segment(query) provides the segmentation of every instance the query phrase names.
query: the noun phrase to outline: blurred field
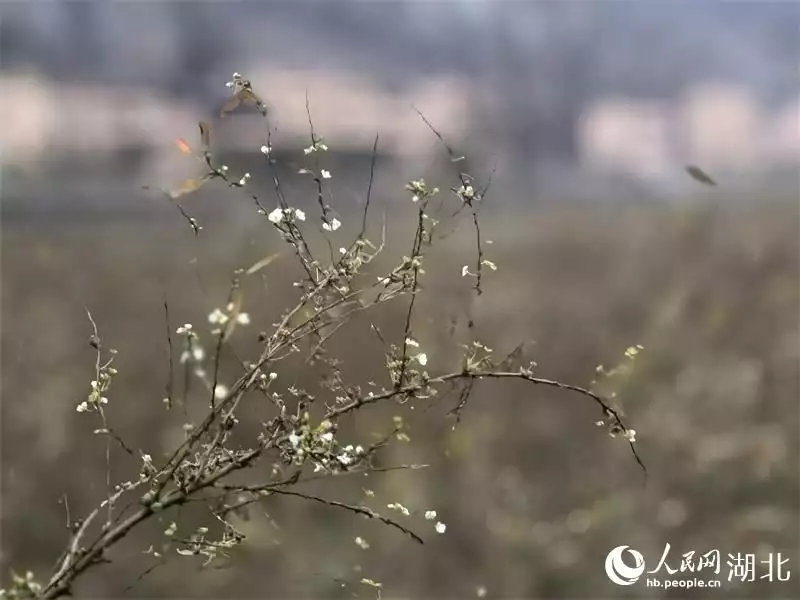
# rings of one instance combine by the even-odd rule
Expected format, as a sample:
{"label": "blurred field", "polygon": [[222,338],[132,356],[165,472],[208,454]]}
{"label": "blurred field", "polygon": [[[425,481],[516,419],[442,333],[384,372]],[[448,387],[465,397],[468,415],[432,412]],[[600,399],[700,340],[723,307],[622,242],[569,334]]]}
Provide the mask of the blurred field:
{"label": "blurred field", "polygon": [[[324,482],[313,491],[347,502],[364,501],[363,488],[375,489],[374,508],[398,501],[414,510],[436,509],[448,528],[441,537],[421,517],[413,522],[429,543],[420,547],[393,530],[334,509],[276,497],[263,505],[276,527],[258,510],[241,528],[250,536],[232,568],[200,570],[198,561],[177,557],[123,593],[150,563],[142,552],[162,534],[170,519],[123,542],[108,558],[114,561],[81,580],[76,594],[95,597],[352,597],[372,597],[372,590],[357,583],[364,576],[383,583],[383,597],[474,597],[483,586],[491,597],[641,597],[644,587],[618,588],[607,579],[602,564],[611,547],[630,544],[655,564],[668,541],[673,548],[667,563],[677,566],[683,552],[758,553],[780,552],[791,559],[789,583],[731,583],[723,591],[693,590],[687,597],[798,597],[798,502],[799,219],[796,198],[730,203],[705,197],[672,206],[632,203],[538,205],[529,210],[488,202],[483,224],[487,255],[500,269],[486,274],[486,293],[475,301],[460,266],[474,261],[469,222],[432,249],[415,329],[433,373],[457,367],[467,318],[474,317],[480,340],[503,354],[523,339],[535,342],[527,351],[542,376],[588,386],[598,364],[614,366],[630,344],[645,346],[633,372],[615,391],[636,432],[650,474],[646,484],[626,445],[592,424],[603,415],[580,396],[508,382],[481,382],[455,433],[446,414],[458,398],[411,408],[392,404],[362,411],[346,433],[358,444],[389,428],[393,413],[410,419],[412,443],[396,445],[386,463],[425,462],[430,469]],[[120,350],[109,409],[111,423],[129,444],[157,456],[177,437],[184,415],[161,406],[167,374],[163,301],[168,297],[172,329],[187,321],[202,329],[212,308],[224,304],[232,268],[247,267],[278,247],[275,234],[247,208],[201,212],[206,228],[196,240],[176,212],[154,206],[152,214],[120,220],[109,218],[50,222],[5,218],[2,233],[2,570],[31,568],[43,578],[65,544],[63,493],[74,517],[87,511],[104,493],[104,441],[90,434],[100,424],[74,410],[86,393],[94,365],[84,304],[92,311],[105,343]],[[245,307],[255,322],[234,337],[236,353],[246,357],[256,347],[255,338],[292,299],[293,260],[287,255],[245,284]],[[384,380],[380,345],[363,318],[333,341],[355,384]],[[408,220],[391,220],[385,265],[410,249]],[[373,318],[385,334],[398,338],[406,303],[381,307]],[[288,370],[278,380],[314,389],[314,374]],[[119,478],[133,476],[137,463],[118,451],[114,466]],[[373,546],[365,552],[352,541],[360,535]],[[180,518],[191,523],[195,509],[185,509]],[[227,363],[223,373],[229,380],[237,371]],[[677,596],[647,589],[648,597]]]}

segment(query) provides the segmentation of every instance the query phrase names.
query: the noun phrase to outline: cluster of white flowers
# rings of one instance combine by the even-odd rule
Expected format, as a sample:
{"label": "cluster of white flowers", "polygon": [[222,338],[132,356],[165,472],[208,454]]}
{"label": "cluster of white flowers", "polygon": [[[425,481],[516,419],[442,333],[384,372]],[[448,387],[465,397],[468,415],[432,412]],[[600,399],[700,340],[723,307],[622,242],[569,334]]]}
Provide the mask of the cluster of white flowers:
{"label": "cluster of white flowers", "polygon": [[[208,320],[210,324],[215,325],[222,326],[226,324],[230,321],[230,317],[228,313],[224,312],[218,308],[216,308],[208,315]],[[236,323],[242,325],[247,325],[251,323],[249,313],[241,312],[236,315],[235,320]],[[233,309],[233,305],[228,305],[228,312]]]}
{"label": "cluster of white flowers", "polygon": [[100,395],[99,384],[95,379],[90,382],[91,391],[87,400],[80,403],[76,408],[77,412],[85,412],[97,404],[103,405],[108,403],[108,398],[104,396]]}
{"label": "cluster of white flowers", "polygon": [[457,193],[462,197],[467,199],[471,199],[475,197],[473,186],[469,185],[462,185],[459,189]]}
{"label": "cluster of white flowers", "polygon": [[330,232],[335,231],[341,226],[341,222],[338,219],[334,218],[329,222],[325,221],[322,226],[323,229]]}
{"label": "cluster of white flowers", "polygon": [[387,504],[387,508],[399,511],[405,516],[410,516],[410,511],[406,507],[399,503],[391,503]]}
{"label": "cluster of white flowers", "polygon": [[182,326],[176,329],[176,333],[180,335],[191,335],[193,327],[191,323],[187,323]]}
{"label": "cluster of white flowers", "polygon": [[339,463],[344,466],[347,466],[358,460],[359,456],[364,454],[364,450],[362,446],[358,445],[359,446],[348,445],[338,454],[336,458]]}
{"label": "cluster of white flowers", "polygon": [[370,548],[370,544],[367,541],[360,537],[356,537],[354,540],[356,544],[357,545],[361,548],[366,550]]}
{"label": "cluster of white flowers", "polygon": [[308,155],[314,152],[321,151],[327,151],[328,147],[320,138],[316,141],[310,146],[304,149],[304,154]]}
{"label": "cluster of white flowers", "polygon": [[[437,533],[442,534],[446,531],[446,524],[440,521],[437,521],[434,528]],[[437,518],[437,512],[434,510],[427,510],[424,514],[425,520],[433,520]]]}
{"label": "cluster of white flowers", "polygon": [[232,77],[233,81],[230,81],[226,82],[225,86],[229,88],[231,88],[235,85],[235,81],[237,80],[241,80],[242,78],[241,74],[237,72],[233,72]]}
{"label": "cluster of white flowers", "polygon": [[[287,219],[294,217],[296,219],[300,221],[306,221],[306,214],[302,210],[289,207],[289,208],[283,208],[277,207],[267,215],[268,220],[273,223],[278,224]],[[260,211],[263,215],[263,211]]]}

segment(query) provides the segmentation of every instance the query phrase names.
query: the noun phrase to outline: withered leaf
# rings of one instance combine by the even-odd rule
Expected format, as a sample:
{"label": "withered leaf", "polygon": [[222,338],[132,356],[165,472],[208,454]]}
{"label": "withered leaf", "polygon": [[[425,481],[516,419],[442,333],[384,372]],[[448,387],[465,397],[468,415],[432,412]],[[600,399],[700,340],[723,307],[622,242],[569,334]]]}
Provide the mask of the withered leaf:
{"label": "withered leaf", "polygon": [[220,113],[220,117],[223,118],[230,113],[241,104],[251,104],[257,107],[259,111],[265,114],[266,110],[261,99],[248,87],[238,90],[231,98],[230,97],[222,107]]}
{"label": "withered leaf", "polygon": [[277,258],[280,256],[280,253],[275,253],[265,257],[257,262],[247,269],[246,274],[251,275],[257,272],[270,264]]}
{"label": "withered leaf", "polygon": [[204,121],[200,121],[198,125],[200,130],[201,138],[201,143],[204,151],[208,151],[210,146],[210,124]]}
{"label": "withered leaf", "polygon": [[201,178],[190,178],[184,181],[175,189],[169,192],[170,197],[174,199],[193,192],[197,190],[209,180],[206,176]]}
{"label": "withered leaf", "polygon": [[699,182],[709,186],[716,186],[717,184],[715,180],[711,178],[708,174],[699,167],[695,165],[687,165],[686,168],[687,173],[693,178]]}

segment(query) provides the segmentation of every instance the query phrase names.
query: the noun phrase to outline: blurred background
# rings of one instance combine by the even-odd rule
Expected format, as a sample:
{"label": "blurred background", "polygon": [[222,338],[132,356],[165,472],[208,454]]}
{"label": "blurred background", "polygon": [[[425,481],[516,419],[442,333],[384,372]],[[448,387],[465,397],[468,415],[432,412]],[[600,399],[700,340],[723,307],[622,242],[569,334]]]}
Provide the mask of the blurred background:
{"label": "blurred background", "polygon": [[[386,452],[385,463],[427,463],[430,469],[324,482],[305,490],[382,510],[393,501],[419,512],[435,508],[448,530],[439,536],[421,516],[407,519],[428,541],[424,547],[381,525],[294,498],[271,499],[239,526],[249,537],[227,568],[200,568],[200,560],[176,558],[137,581],[153,559],[144,553],[173,519],[189,530],[198,512],[187,510],[132,535],[107,556],[112,560],[81,579],[75,594],[96,597],[374,597],[362,576],[383,583],[383,597],[800,597],[798,455],[800,96],[800,4],[787,2],[449,0],[424,2],[13,2],[0,5],[2,332],[2,571],[31,569],[44,581],[66,542],[64,495],[75,519],[105,497],[105,444],[93,415],[76,413],[95,371],[85,307],[92,311],[104,343],[119,350],[108,413],[113,427],[130,446],[160,457],[179,437],[184,416],[161,405],[168,370],[163,303],[169,301],[171,329],[190,321],[206,336],[207,314],[226,301],[231,273],[281,248],[280,240],[246,195],[213,183],[180,200],[204,228],[196,238],[172,203],[149,186],[170,189],[203,170],[175,146],[177,137],[198,148],[197,120],[213,120],[213,151],[233,174],[252,173],[249,186],[269,209],[278,203],[259,147],[267,141],[261,118],[244,108],[219,121],[233,71],[250,79],[268,107],[276,165],[289,203],[310,213],[308,235],[321,241],[314,186],[296,170],[310,166],[306,94],[316,129],[331,149],[320,157],[331,205],[344,223],[330,241],[345,246],[359,230],[375,134],[379,134],[371,239],[380,238],[380,213],[387,213],[387,246],[373,276],[408,252],[414,210],[402,185],[422,176],[445,191],[457,182],[458,167],[492,184],[482,208],[487,257],[500,267],[485,274],[485,292],[477,301],[460,267],[474,258],[468,221],[432,249],[414,327],[433,374],[458,367],[467,319],[474,318],[478,337],[500,355],[524,340],[541,376],[589,386],[599,365],[617,365],[630,345],[644,346],[632,371],[608,385],[636,432],[649,475],[646,485],[626,446],[593,424],[603,415],[579,396],[507,382],[482,382],[454,432],[446,414],[458,400],[366,409],[343,429],[352,443],[366,444],[402,413],[413,441]],[[685,552],[721,551],[724,589],[672,592],[610,583],[602,566],[610,548],[630,544],[654,568],[668,542],[673,568]],[[245,308],[254,320],[232,340],[238,355],[256,352],[256,338],[293,300],[297,269],[286,250],[276,263],[245,281]],[[381,347],[364,320],[332,341],[353,383],[386,382]],[[755,582],[728,581],[727,553],[753,553],[757,559]],[[380,307],[372,317],[384,333],[400,340],[404,301]],[[792,579],[782,584],[761,579],[764,557],[781,552]],[[468,160],[454,165],[412,107],[418,108]],[[114,481],[135,477],[139,464],[115,448]],[[318,389],[314,373],[289,368],[278,380]],[[700,164],[720,185],[704,187],[685,172],[686,164]],[[237,374],[233,362],[222,369],[229,381]],[[372,544],[366,551],[353,542],[358,535]]]}

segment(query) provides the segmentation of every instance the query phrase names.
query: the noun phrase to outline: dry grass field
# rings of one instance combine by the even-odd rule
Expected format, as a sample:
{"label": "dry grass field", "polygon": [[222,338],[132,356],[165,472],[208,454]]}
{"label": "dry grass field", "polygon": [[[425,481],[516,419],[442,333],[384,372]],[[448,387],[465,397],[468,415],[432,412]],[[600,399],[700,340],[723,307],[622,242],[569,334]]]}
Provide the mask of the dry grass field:
{"label": "dry grass field", "polygon": [[[82,579],[75,593],[89,597],[372,597],[375,591],[358,583],[364,576],[383,583],[383,597],[565,597],[641,597],[642,588],[617,588],[606,578],[602,563],[612,546],[631,545],[655,563],[668,542],[674,567],[684,552],[781,553],[791,558],[792,579],[785,584],[725,582],[725,590],[682,592],[687,597],[798,597],[798,455],[800,224],[796,199],[728,203],[706,197],[671,206],[629,202],[542,204],[528,210],[487,203],[483,226],[487,255],[499,268],[485,273],[485,293],[476,300],[460,267],[474,260],[468,221],[432,249],[417,311],[416,336],[428,354],[431,373],[457,368],[468,319],[474,319],[478,338],[500,354],[524,340],[541,376],[588,387],[598,365],[615,366],[631,344],[644,346],[631,372],[603,388],[630,419],[649,473],[646,481],[623,440],[609,438],[594,422],[603,415],[582,396],[512,381],[481,381],[454,432],[448,412],[458,402],[455,396],[406,407],[391,403],[362,410],[342,430],[356,444],[386,430],[393,414],[404,414],[412,442],[395,444],[383,459],[388,463],[427,463],[430,468],[311,483],[304,490],[347,502],[363,502],[365,487],[376,494],[367,500],[378,510],[395,501],[415,510],[435,509],[448,530],[437,536],[428,521],[416,520],[427,541],[423,547],[379,523],[293,498],[270,498],[240,527],[249,537],[232,560],[202,570],[199,559],[176,557],[137,582],[153,560],[142,552],[160,540],[171,518],[142,527],[108,555],[110,561]],[[181,437],[182,411],[166,412],[161,402],[168,374],[163,301],[168,298],[171,330],[187,321],[204,330],[210,310],[225,303],[231,273],[279,249],[277,235],[248,208],[201,210],[205,230],[195,239],[176,211],[153,204],[152,214],[134,218],[72,219],[62,222],[5,218],[2,231],[2,570],[30,568],[45,577],[66,542],[64,493],[73,516],[83,514],[104,497],[105,441],[91,432],[100,425],[74,408],[85,396],[94,363],[84,305],[91,310],[105,343],[118,349],[117,375],[108,407],[109,421],[130,447],[158,456]],[[239,356],[249,356],[257,347],[256,338],[292,300],[296,266],[286,251],[276,262],[244,282],[245,306],[254,323],[237,333],[232,345]],[[386,381],[381,346],[363,317],[334,337],[331,347],[355,382]],[[410,220],[390,220],[385,258],[371,267],[370,278],[410,249]],[[400,337],[407,299],[378,307],[371,319],[387,337]],[[314,389],[320,373],[290,363],[277,381]],[[135,476],[140,462],[115,449],[112,460],[115,478]],[[186,505],[175,518],[191,523],[197,509]],[[238,374],[232,360],[222,366],[223,381]],[[243,414],[262,420],[264,407],[251,406]],[[372,544],[366,552],[353,542],[358,535]]]}

